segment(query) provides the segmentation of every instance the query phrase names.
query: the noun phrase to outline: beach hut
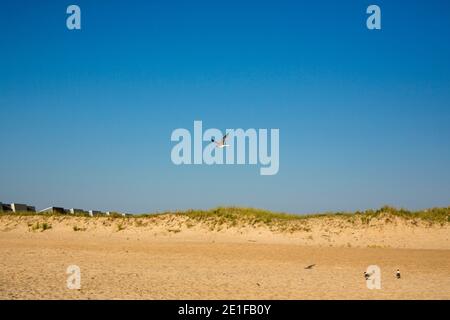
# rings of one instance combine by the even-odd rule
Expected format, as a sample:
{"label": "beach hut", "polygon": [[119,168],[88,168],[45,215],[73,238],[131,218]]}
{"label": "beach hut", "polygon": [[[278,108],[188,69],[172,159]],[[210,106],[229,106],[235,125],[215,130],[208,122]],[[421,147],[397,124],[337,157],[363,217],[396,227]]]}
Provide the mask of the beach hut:
{"label": "beach hut", "polygon": [[19,212],[23,212],[27,211],[27,205],[25,204],[11,203],[11,207],[12,211],[16,213]]}
{"label": "beach hut", "polygon": [[49,207],[45,209],[39,211],[39,213],[44,213],[61,214],[65,214],[66,212],[64,208],[60,207]]}
{"label": "beach hut", "polygon": [[89,210],[89,216],[93,216],[104,215],[104,213],[100,211],[94,210]]}
{"label": "beach hut", "polygon": [[87,214],[88,212],[82,209],[81,209],[72,208],[67,211],[71,214]]}
{"label": "beach hut", "polygon": [[11,203],[11,205],[10,206],[12,211],[16,213],[19,212],[36,212],[35,207],[26,205],[26,204]]}
{"label": "beach hut", "polygon": [[4,212],[10,212],[12,211],[11,206],[12,205],[1,203],[1,211]]}

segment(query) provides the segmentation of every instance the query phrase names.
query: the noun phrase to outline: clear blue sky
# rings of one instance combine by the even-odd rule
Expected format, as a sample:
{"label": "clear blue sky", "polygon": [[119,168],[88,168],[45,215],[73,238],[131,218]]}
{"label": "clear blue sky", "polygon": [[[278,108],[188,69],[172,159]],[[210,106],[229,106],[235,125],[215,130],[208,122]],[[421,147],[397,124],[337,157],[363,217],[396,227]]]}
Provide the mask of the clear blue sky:
{"label": "clear blue sky", "polygon": [[[105,1],[29,1],[15,0],[0,3],[0,201],[29,203],[41,208],[51,205],[132,212],[145,212],[170,209],[208,208],[220,205],[250,206],[297,213],[374,208],[386,204],[413,209],[450,205],[450,5],[448,1],[241,1]],[[260,176],[258,166],[174,166],[170,160],[171,132],[177,128],[192,128],[193,120],[202,120],[206,128],[280,128],[280,172],[274,176]],[[370,31],[365,27],[366,7],[377,3],[382,9],[382,31]],[[66,7],[71,4],[80,5],[82,12],[82,31],[69,31],[66,27]]]}

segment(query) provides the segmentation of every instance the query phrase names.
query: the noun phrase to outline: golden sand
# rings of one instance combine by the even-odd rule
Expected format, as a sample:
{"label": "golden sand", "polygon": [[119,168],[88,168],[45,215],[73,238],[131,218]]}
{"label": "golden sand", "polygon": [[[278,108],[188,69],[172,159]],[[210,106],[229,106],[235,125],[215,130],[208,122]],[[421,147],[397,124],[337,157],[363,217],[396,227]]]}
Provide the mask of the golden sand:
{"label": "golden sand", "polygon": [[[450,299],[450,225],[430,224],[426,222],[410,222],[391,217],[388,223],[381,218],[366,225],[350,223],[332,218],[309,219],[293,231],[281,231],[262,225],[211,226],[207,223],[193,222],[183,216],[169,215],[152,218],[111,218],[19,216],[3,215],[0,219],[0,299]],[[362,274],[370,264],[381,267],[381,290],[369,290]],[[81,268],[81,290],[71,290],[66,287],[66,269],[71,264]],[[398,267],[401,272],[401,280],[394,276]],[[304,267],[315,264],[309,270]]]}

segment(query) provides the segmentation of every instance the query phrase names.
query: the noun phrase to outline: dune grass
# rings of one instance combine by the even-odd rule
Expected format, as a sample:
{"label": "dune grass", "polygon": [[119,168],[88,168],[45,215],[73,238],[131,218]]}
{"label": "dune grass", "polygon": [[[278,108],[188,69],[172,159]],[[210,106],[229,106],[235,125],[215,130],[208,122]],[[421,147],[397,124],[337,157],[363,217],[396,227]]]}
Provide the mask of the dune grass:
{"label": "dune grass", "polygon": [[37,222],[37,223],[29,225],[31,231],[39,231],[43,232],[44,231],[52,228],[52,225],[46,222],[42,223]]}
{"label": "dune grass", "polygon": [[22,212],[17,213],[3,212],[2,215],[26,216],[31,216],[35,215],[39,216],[50,217],[56,216],[61,217],[87,217],[93,219],[103,218],[118,219],[152,218],[171,215],[182,216],[189,218],[196,221],[214,221],[220,224],[224,223],[232,226],[240,222],[244,222],[252,224],[256,224],[260,223],[265,224],[279,223],[291,221],[303,221],[307,219],[330,218],[342,218],[348,221],[356,219],[360,219],[364,222],[369,222],[373,219],[381,217],[382,215],[387,216],[399,217],[405,219],[418,219],[430,222],[443,224],[450,222],[450,207],[434,208],[416,211],[411,211],[404,209],[399,209],[389,206],[384,206],[376,210],[370,210],[351,212],[331,212],[307,214],[292,214],[280,212],[274,212],[262,209],[235,207],[219,207],[208,210],[193,210],[155,213],[139,214],[124,217],[118,214],[107,216],[97,216],[91,217],[85,214],[65,214]]}
{"label": "dune grass", "polygon": [[330,218],[361,218],[365,220],[370,220],[385,215],[389,215],[406,219],[419,219],[438,223],[450,222],[450,207],[438,208],[434,208],[416,211],[411,211],[404,209],[399,209],[388,206],[384,206],[376,210],[371,210],[351,212],[333,212],[306,214],[293,214],[250,208],[226,207],[220,207],[209,210],[190,210],[182,212],[177,212],[174,214],[187,216],[194,219],[201,220],[211,218],[216,218],[232,221],[237,219],[252,220],[256,222],[269,223],[276,221],[297,221],[327,217]]}
{"label": "dune grass", "polygon": [[436,208],[432,208],[423,210],[415,211],[411,211],[404,209],[398,209],[394,207],[385,206],[377,210],[367,210],[363,212],[356,212],[355,215],[362,215],[367,217],[374,218],[379,216],[383,214],[387,214],[398,217],[406,219],[419,219],[431,222],[444,223],[450,222],[450,207]]}

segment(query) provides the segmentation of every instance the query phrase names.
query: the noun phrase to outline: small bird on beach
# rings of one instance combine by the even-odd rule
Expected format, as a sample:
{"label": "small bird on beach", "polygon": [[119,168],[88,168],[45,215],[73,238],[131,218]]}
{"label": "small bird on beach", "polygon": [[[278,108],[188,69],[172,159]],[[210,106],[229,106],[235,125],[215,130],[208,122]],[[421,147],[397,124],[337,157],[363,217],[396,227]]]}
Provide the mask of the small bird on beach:
{"label": "small bird on beach", "polygon": [[365,280],[369,280],[370,276],[367,272],[364,272],[364,274]]}
{"label": "small bird on beach", "polygon": [[401,278],[400,270],[398,269],[397,268],[396,274],[396,278],[399,279]]}
{"label": "small bird on beach", "polygon": [[311,264],[313,265],[310,265],[304,268],[305,269],[312,269],[315,265],[316,264]]}
{"label": "small bird on beach", "polygon": [[215,141],[214,137],[213,139],[212,137],[211,142],[215,143],[218,148],[222,148],[230,146],[225,143],[225,142],[229,134],[230,133],[226,133],[223,137],[221,141]]}

